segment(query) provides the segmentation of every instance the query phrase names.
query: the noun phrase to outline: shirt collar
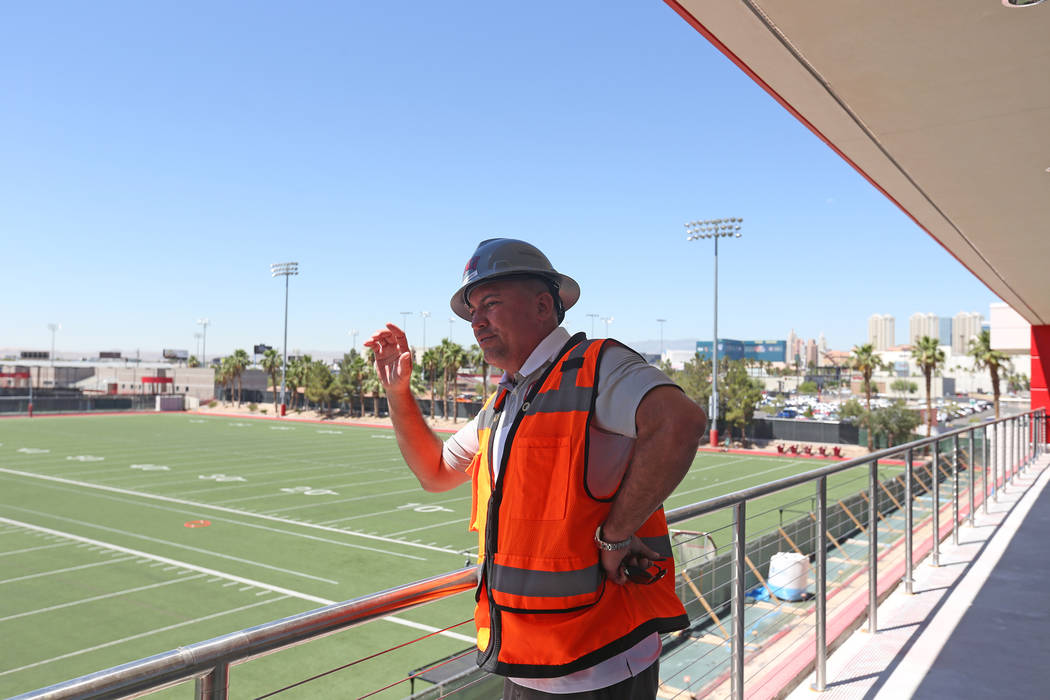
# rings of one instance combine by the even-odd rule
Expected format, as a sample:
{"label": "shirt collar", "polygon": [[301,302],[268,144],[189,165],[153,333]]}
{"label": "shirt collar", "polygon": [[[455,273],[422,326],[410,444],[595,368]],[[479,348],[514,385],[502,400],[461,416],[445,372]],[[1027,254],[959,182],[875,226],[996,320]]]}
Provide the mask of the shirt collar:
{"label": "shirt collar", "polygon": [[558,352],[570,338],[568,331],[560,326],[555,329],[538,344],[522,365],[518,372],[512,376],[505,372],[500,379],[499,385],[509,391],[543,368],[554,359]]}

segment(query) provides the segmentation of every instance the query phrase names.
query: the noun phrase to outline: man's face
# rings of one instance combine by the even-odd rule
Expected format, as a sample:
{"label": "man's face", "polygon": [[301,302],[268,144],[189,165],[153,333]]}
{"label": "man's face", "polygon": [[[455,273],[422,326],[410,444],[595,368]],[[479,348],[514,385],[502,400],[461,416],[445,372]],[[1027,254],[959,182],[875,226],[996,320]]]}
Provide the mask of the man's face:
{"label": "man's face", "polygon": [[468,303],[472,314],[471,327],[487,363],[511,373],[517,372],[539,342],[558,325],[554,318],[553,299],[542,283],[536,280],[516,279],[512,280],[498,280],[480,284],[469,292]]}

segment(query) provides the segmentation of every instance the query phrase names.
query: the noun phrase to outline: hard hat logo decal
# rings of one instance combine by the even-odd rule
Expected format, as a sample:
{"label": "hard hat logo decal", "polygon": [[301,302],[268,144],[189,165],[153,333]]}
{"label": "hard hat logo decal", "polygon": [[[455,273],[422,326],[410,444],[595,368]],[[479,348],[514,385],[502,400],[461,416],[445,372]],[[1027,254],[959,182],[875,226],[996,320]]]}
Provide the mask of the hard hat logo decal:
{"label": "hard hat logo decal", "polygon": [[466,280],[477,275],[477,269],[480,256],[473,256],[466,265],[463,272],[463,279]]}

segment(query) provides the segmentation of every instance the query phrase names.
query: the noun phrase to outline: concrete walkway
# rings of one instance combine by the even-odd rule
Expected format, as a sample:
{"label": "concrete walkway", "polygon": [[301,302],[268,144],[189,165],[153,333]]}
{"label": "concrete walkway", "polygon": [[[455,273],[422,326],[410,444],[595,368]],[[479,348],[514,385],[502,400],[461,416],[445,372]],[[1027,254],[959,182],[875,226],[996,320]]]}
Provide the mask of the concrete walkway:
{"label": "concrete walkway", "polygon": [[878,633],[854,632],[828,659],[825,692],[812,691],[813,673],[787,697],[793,700],[876,698],[894,700],[911,697],[927,699],[992,697],[1015,698],[1050,697],[1050,598],[1050,557],[1046,543],[1050,535],[1050,489],[1044,489],[1050,477],[1050,456],[1045,455],[1001,491],[997,501],[989,499],[987,515],[978,507],[974,527],[961,526],[958,545],[952,545],[950,538],[941,545],[940,566],[934,568],[928,558],[915,568],[913,594],[906,594],[902,585],[878,607]]}

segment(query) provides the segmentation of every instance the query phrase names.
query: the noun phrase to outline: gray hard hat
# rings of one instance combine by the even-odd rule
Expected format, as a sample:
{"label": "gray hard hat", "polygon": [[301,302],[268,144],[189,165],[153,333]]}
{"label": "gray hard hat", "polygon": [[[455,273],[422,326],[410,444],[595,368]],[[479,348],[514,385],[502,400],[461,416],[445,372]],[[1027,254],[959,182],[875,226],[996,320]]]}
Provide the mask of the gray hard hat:
{"label": "gray hard hat", "polygon": [[504,238],[482,240],[464,268],[461,285],[451,299],[450,306],[454,313],[461,318],[471,321],[471,314],[468,303],[468,296],[471,289],[478,284],[500,278],[523,276],[537,276],[548,282],[560,303],[559,323],[564,310],[572,307],[579,299],[581,289],[575,280],[556,271],[548,259],[538,248],[524,241]]}

